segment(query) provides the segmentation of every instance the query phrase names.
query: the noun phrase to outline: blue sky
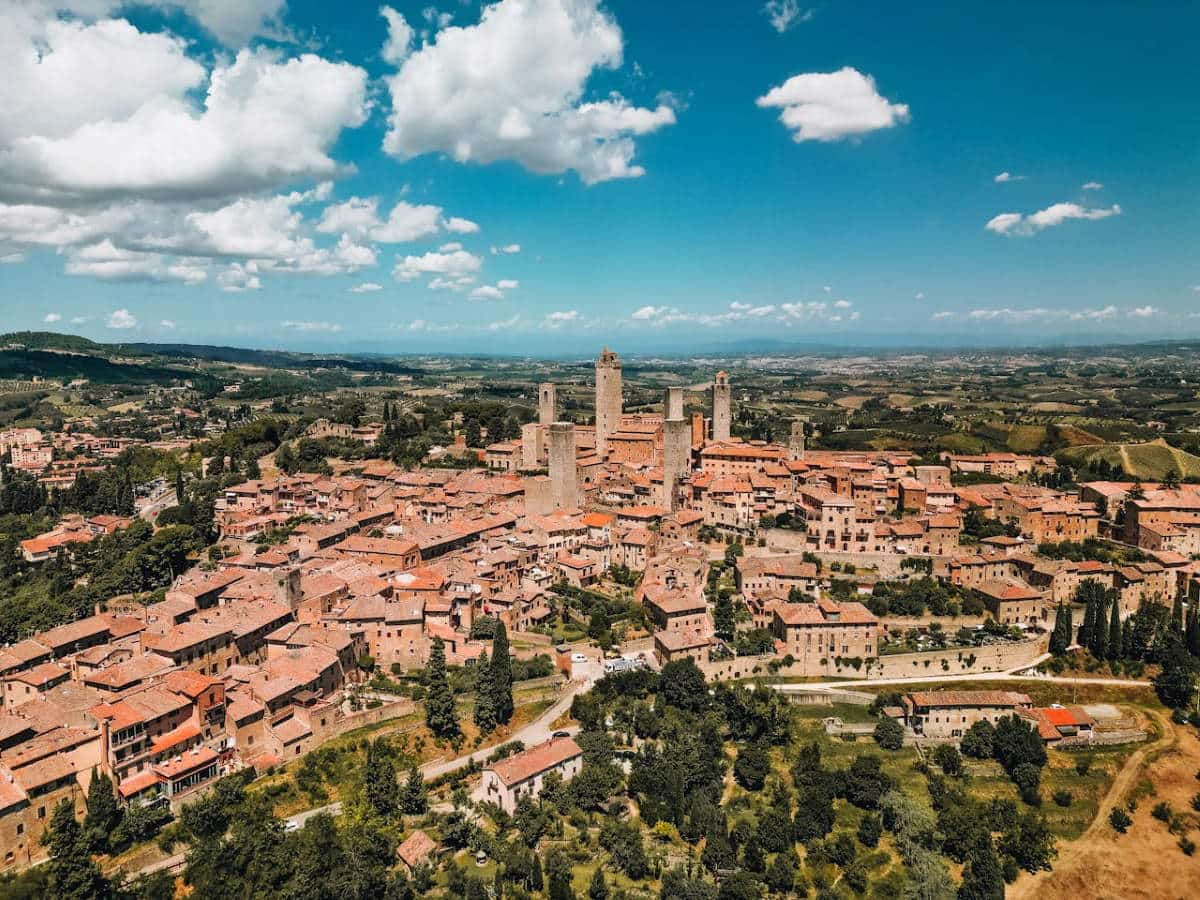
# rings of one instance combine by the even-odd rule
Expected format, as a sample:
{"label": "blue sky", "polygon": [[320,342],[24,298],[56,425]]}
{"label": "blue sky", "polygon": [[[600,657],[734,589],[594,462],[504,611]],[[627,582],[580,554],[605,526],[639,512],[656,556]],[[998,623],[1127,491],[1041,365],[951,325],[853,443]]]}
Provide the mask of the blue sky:
{"label": "blue sky", "polygon": [[1195,4],[923,4],[710,2],[695,4],[576,0],[393,4],[250,0],[217,11],[197,0],[30,0],[17,10],[0,6],[0,301],[6,328],[56,328],[97,338],[394,351],[572,352],[605,343],[644,350],[807,344],[949,344],[1200,337],[1200,108],[1194,93],[1200,10]]}

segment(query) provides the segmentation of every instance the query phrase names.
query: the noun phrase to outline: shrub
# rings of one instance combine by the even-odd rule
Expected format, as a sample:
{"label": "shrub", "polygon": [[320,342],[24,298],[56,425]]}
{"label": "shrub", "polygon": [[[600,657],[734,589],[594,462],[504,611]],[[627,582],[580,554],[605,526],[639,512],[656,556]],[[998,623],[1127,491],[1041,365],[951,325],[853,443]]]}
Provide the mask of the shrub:
{"label": "shrub", "polygon": [[1188,856],[1193,856],[1197,845],[1185,835],[1178,840],[1178,845],[1184,854]]}
{"label": "shrub", "polygon": [[1166,801],[1161,801],[1152,807],[1151,815],[1156,819],[1165,823],[1171,822],[1173,812],[1170,803]]}
{"label": "shrub", "polygon": [[1090,770],[1092,759],[1086,756],[1082,756],[1076,760],[1075,767],[1075,771],[1078,776],[1083,777],[1087,776]]}
{"label": "shrub", "polygon": [[886,750],[899,750],[903,747],[904,727],[893,719],[883,719],[876,726],[874,730],[874,739],[879,746]]}
{"label": "shrub", "polygon": [[1058,790],[1053,795],[1053,800],[1057,806],[1066,808],[1071,806],[1073,801],[1073,796],[1072,792],[1065,790]]}
{"label": "shrub", "polygon": [[1109,824],[1119,833],[1124,834],[1132,824],[1132,819],[1125,810],[1120,807],[1114,807],[1109,816]]}

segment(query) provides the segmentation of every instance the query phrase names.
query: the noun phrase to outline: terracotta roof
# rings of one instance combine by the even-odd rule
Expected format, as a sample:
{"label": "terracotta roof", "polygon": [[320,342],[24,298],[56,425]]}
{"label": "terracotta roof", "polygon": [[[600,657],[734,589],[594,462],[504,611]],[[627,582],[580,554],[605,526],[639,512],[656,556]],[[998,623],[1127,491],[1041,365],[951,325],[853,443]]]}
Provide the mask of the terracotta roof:
{"label": "terracotta roof", "polygon": [[1031,705],[1031,700],[1027,695],[1008,691],[934,691],[930,692],[911,692],[907,696],[914,705],[925,707],[965,707],[982,706],[1012,708]]}
{"label": "terracotta roof", "polygon": [[554,738],[495,763],[487,765],[484,769],[493,771],[502,783],[509,787],[521,783],[538,774],[548,770],[582,754],[582,750],[571,737]]}
{"label": "terracotta roof", "polygon": [[437,849],[437,844],[424,831],[416,830],[402,843],[397,848],[396,853],[398,858],[410,868],[414,868],[426,859]]}

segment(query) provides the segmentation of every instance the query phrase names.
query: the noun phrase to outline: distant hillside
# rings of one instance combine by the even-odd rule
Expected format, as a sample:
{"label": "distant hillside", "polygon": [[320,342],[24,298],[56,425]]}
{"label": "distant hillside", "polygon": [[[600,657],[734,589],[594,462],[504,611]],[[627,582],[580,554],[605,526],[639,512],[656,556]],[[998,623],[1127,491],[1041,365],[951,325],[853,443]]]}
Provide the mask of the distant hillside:
{"label": "distant hillside", "polygon": [[1120,466],[1129,477],[1150,481],[1160,481],[1172,469],[1182,477],[1200,477],[1200,457],[1170,446],[1160,439],[1149,443],[1111,443],[1072,447],[1062,451],[1061,455],[1080,470],[1086,469],[1090,463],[1104,461],[1111,467]]}
{"label": "distant hillside", "polygon": [[419,374],[422,370],[407,365],[367,356],[349,355],[344,357],[322,356],[284,351],[262,350],[206,345],[136,343],[123,345],[114,345],[114,349],[127,350],[132,354],[144,354],[182,359],[191,359],[278,368],[302,369],[339,368],[364,372],[385,372],[393,374]]}
{"label": "distant hillside", "polygon": [[117,354],[114,346],[101,344],[81,336],[41,331],[24,331],[0,334],[0,347],[18,345],[28,350],[53,350],[107,358]]}
{"label": "distant hillside", "polygon": [[70,380],[80,378],[101,384],[167,384],[191,377],[192,373],[185,370],[149,365],[118,363],[102,356],[83,354],[75,350],[69,353],[41,350],[0,350],[0,378],[21,380],[35,378]]}

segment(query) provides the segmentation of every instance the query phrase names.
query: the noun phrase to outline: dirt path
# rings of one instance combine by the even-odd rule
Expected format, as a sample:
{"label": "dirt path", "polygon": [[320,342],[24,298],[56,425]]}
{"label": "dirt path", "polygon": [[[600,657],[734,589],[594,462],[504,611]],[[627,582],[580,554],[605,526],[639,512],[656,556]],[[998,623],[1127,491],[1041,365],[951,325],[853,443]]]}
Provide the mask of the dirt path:
{"label": "dirt path", "polygon": [[[1117,835],[1107,820],[1112,809],[1124,801],[1148,769],[1153,770],[1157,796],[1171,801],[1176,810],[1188,810],[1188,799],[1197,787],[1193,775],[1200,757],[1200,742],[1191,734],[1182,735],[1164,714],[1148,712],[1159,726],[1161,737],[1130,755],[1100,803],[1095,819],[1079,839],[1060,845],[1053,871],[1031,876],[1024,873],[1005,895],[1012,900],[1078,897],[1102,898],[1180,898],[1191,896],[1200,867],[1174,846],[1176,838],[1148,814],[1152,803],[1143,799],[1134,817],[1135,824],[1126,835]],[[1178,796],[1165,797],[1163,787],[1179,782]]]}

